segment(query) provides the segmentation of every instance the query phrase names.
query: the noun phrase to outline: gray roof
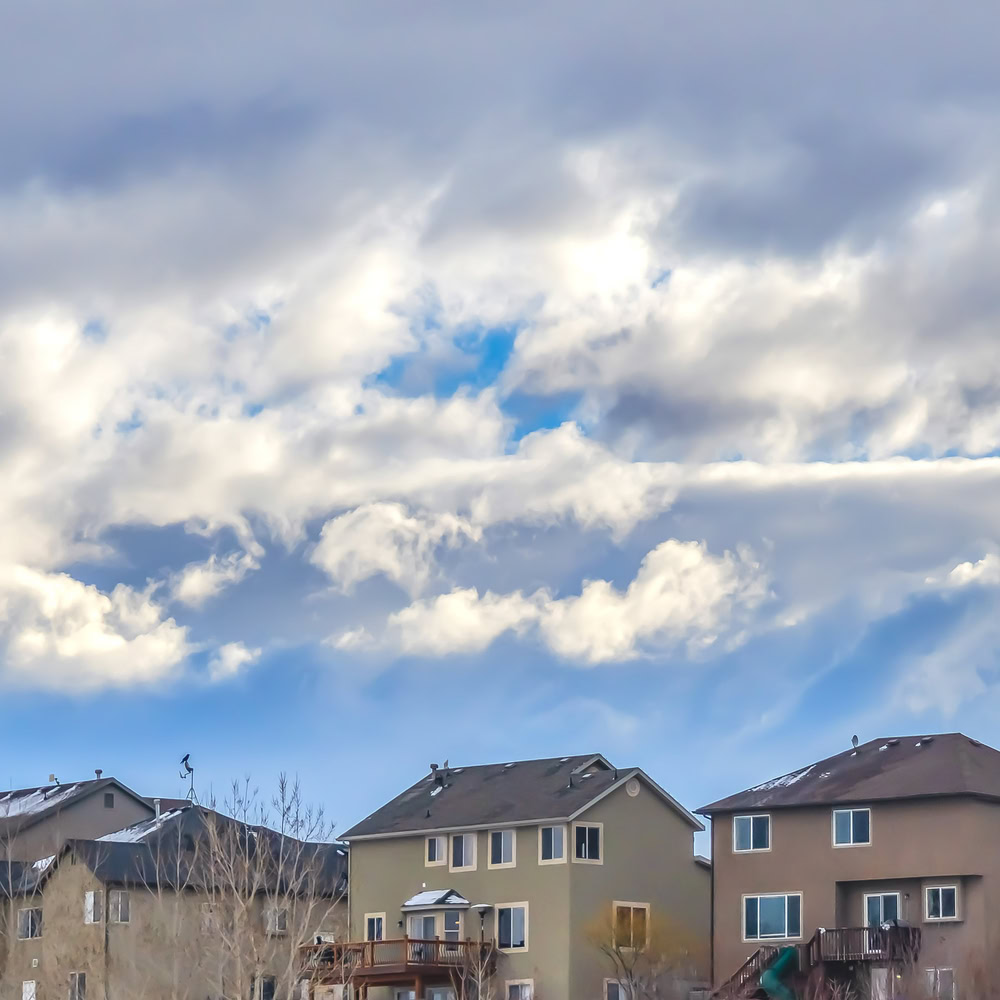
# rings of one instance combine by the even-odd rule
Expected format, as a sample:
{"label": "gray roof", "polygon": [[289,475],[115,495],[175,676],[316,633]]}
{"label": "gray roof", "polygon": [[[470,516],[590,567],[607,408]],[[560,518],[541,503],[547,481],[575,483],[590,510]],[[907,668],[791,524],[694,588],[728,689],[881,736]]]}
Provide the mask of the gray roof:
{"label": "gray roof", "polygon": [[0,791],[0,833],[15,833],[33,825],[90,795],[100,792],[111,787],[122,791],[139,802],[146,803],[143,798],[113,777],[102,778],[4,791]]}
{"label": "gray roof", "polygon": [[883,800],[948,796],[967,796],[1000,801],[1000,752],[959,732],[927,736],[884,737],[870,741],[794,771],[704,806],[697,811],[706,815],[736,811],[784,808],[809,805],[862,803]]}
{"label": "gray roof", "polygon": [[628,779],[637,776],[686,819],[694,829],[702,829],[701,823],[639,768],[617,769],[599,754],[590,754],[493,764],[443,768],[432,771],[342,835],[345,840],[404,835],[429,831],[483,828],[490,826],[536,823],[543,820],[568,821]]}

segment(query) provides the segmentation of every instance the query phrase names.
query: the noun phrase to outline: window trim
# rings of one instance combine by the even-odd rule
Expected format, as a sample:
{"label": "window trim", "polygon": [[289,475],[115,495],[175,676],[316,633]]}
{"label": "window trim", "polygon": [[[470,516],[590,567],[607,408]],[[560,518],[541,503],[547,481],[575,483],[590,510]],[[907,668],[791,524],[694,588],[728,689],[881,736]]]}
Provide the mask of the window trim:
{"label": "window trim", "polygon": [[[741,938],[744,943],[756,942],[789,941],[802,941],[805,923],[803,914],[804,900],[804,893],[800,890],[787,890],[789,891],[748,893],[741,895]],[[799,934],[795,936],[760,936],[759,931],[759,900],[763,898],[784,897],[799,896]],[[758,937],[748,939],[746,931],[746,901],[749,897],[758,899]],[[785,922],[787,931],[787,900]]]}
{"label": "window trim", "polygon": [[[488,843],[487,866],[489,870],[496,869],[515,868],[517,857],[517,832],[516,828],[506,827],[488,831]],[[494,834],[500,834],[502,838],[505,833],[510,833],[511,839],[511,861],[507,862],[493,863],[492,843]]]}
{"label": "window trim", "polygon": [[[961,921],[961,909],[959,905],[959,888],[957,883],[943,883],[941,884],[925,885],[923,890],[924,902],[924,921],[931,923],[944,923]],[[929,893],[933,890],[944,890],[951,889],[955,892],[955,912],[953,916],[946,916],[934,917],[930,916]]]}
{"label": "window trim", "polygon": [[[364,941],[385,941],[386,919],[386,912],[372,912],[370,913],[365,913],[363,917],[364,929],[363,927]],[[381,919],[382,923],[382,936],[379,938],[368,938],[368,923],[370,919]]]}
{"label": "window trim", "polygon": [[[16,919],[17,920],[16,935],[17,940],[37,940],[41,939],[44,933],[44,918],[43,907],[40,906],[18,907]],[[30,911],[36,911],[40,914],[38,922],[39,933],[35,935],[21,936],[21,913]]]}
{"label": "window trim", "polygon": [[[514,901],[494,904],[493,935],[496,949],[505,954],[522,954],[528,952],[530,944],[529,931],[529,903],[525,901]],[[499,943],[499,913],[501,909],[512,908],[522,907],[524,911],[524,947],[518,947],[502,948]]]}
{"label": "window trim", "polygon": [[[650,940],[650,926],[651,904],[647,902],[640,902],[621,900],[612,900],[612,939],[617,949],[618,945],[615,935],[617,927],[617,907],[628,907],[632,909],[644,909],[646,913],[646,939],[641,950],[648,948]],[[637,950],[634,943],[629,946],[622,946],[623,950],[633,952]]]}
{"label": "window trim", "polygon": [[[566,824],[557,824],[546,824],[538,826],[538,865],[543,866],[561,864],[567,863],[567,852],[569,835]],[[556,830],[561,828],[563,836],[563,852],[562,856],[558,858],[546,859],[542,857],[543,833],[546,829]]]}
{"label": "window trim", "polygon": [[[442,867],[449,864],[449,860],[448,852],[450,844],[450,840],[447,835],[436,834],[424,837],[424,867]],[[428,860],[429,849],[429,844],[431,840],[440,841],[442,845],[442,850],[438,860],[432,861]]]}
{"label": "window trim", "polygon": [[[877,892],[865,893],[863,896],[862,927],[870,927],[867,923],[868,915],[867,908],[869,898],[883,898],[887,896],[895,896],[897,903],[897,919],[901,919],[901,913],[902,895],[900,891],[888,891],[886,892]],[[883,919],[878,926],[884,921],[884,912],[882,915]],[[880,909],[882,908],[880,902]]]}
{"label": "window trim", "polygon": [[[454,833],[449,836],[448,843],[448,864],[449,872],[463,872],[476,871],[478,866],[478,842],[479,838],[477,832],[467,831],[460,833]],[[454,851],[453,842],[456,837],[470,837],[473,845],[472,852],[473,856],[471,865],[465,865],[458,867],[454,866]]]}
{"label": "window trim", "polygon": [[[581,820],[572,824],[572,830],[571,837],[573,844],[572,862],[579,864],[603,865],[605,853],[604,826],[604,822],[585,821]],[[595,827],[599,829],[600,856],[598,859],[582,858],[577,857],[576,852],[576,830],[580,827]]]}
{"label": "window trim", "polygon": [[[836,849],[841,849],[872,846],[873,840],[872,810],[870,806],[858,806],[854,807],[836,807],[831,810],[831,844]],[[847,843],[837,843],[836,836],[836,814],[844,812],[851,813],[851,841]],[[853,813],[865,810],[868,814],[868,840],[864,842],[854,842],[854,826]]]}
{"label": "window trim", "polygon": [[509,1000],[510,986],[530,986],[529,997],[533,1000],[534,994],[534,980],[530,978],[518,979],[505,980],[504,985],[504,995],[503,1000]]}
{"label": "window trim", "polygon": [[[771,851],[773,826],[771,814],[767,813],[743,813],[733,816],[733,826],[732,830],[733,850],[733,854],[754,853],[763,853]],[[768,846],[765,848],[755,848],[752,846],[753,838],[753,825],[752,821],[756,818],[766,818],[768,822]],[[739,849],[737,845],[736,824],[739,819],[749,819],[751,822],[751,848]]]}

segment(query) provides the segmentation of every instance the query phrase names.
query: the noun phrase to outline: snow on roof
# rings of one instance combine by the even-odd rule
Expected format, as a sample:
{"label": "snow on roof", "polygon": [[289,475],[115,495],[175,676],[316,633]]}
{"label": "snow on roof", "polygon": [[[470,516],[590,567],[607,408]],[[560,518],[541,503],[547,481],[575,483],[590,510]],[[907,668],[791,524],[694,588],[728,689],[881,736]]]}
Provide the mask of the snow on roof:
{"label": "snow on roof", "polygon": [[469,906],[469,901],[454,890],[448,889],[438,889],[434,890],[426,890],[418,893],[409,899],[403,904],[403,908],[431,906],[436,905]]}
{"label": "snow on roof", "polygon": [[156,832],[172,819],[182,813],[184,809],[174,809],[162,813],[158,816],[97,838],[99,841],[119,843],[138,843],[143,841],[152,834]]}
{"label": "snow on roof", "polygon": [[26,793],[12,791],[0,796],[0,820],[13,817],[23,817],[39,813],[74,796],[79,787],[77,784],[62,786],[57,785],[38,788]]}
{"label": "snow on roof", "polygon": [[754,792],[768,791],[777,788],[786,787],[794,784],[806,777],[812,771],[816,765],[814,764],[799,770],[765,782],[748,790]]}

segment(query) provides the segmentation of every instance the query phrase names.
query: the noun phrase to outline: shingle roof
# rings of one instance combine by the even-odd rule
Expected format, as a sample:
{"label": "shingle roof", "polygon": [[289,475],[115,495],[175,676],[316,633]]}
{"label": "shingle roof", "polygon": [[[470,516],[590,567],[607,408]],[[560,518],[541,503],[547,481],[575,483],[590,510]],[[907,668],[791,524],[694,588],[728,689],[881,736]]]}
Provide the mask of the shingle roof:
{"label": "shingle roof", "polygon": [[929,736],[887,737],[873,740],[782,776],[706,805],[697,811],[706,815],[742,810],[839,803],[853,803],[934,796],[969,796],[1000,801],[1000,752],[959,732]]}
{"label": "shingle roof", "polygon": [[439,769],[437,776],[432,771],[342,835],[345,840],[398,835],[429,831],[484,827],[494,824],[532,823],[547,819],[563,821],[570,819],[619,784],[634,776],[639,777],[683,816],[696,829],[702,829],[700,822],[638,768],[616,769],[598,754]]}

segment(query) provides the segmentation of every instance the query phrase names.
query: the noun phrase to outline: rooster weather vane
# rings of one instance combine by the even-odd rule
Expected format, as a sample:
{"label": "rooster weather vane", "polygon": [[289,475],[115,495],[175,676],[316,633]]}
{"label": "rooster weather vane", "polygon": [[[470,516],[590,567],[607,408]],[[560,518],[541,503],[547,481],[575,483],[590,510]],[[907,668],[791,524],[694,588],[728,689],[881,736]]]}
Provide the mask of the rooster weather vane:
{"label": "rooster weather vane", "polygon": [[179,776],[183,779],[187,778],[189,781],[189,788],[186,797],[193,803],[197,803],[197,798],[194,786],[194,768],[190,762],[190,754],[186,753],[181,759],[180,764],[184,769]]}

